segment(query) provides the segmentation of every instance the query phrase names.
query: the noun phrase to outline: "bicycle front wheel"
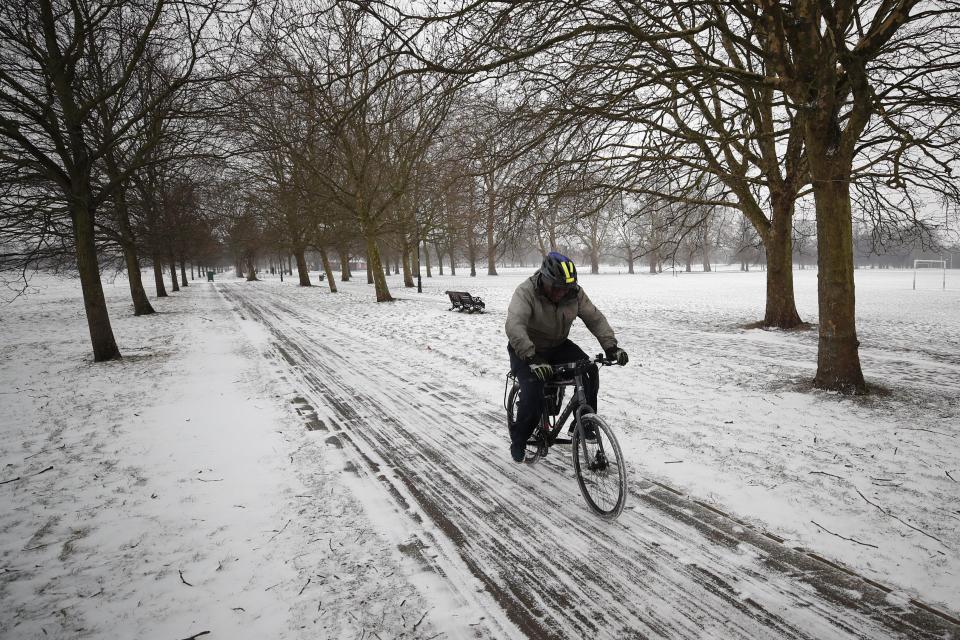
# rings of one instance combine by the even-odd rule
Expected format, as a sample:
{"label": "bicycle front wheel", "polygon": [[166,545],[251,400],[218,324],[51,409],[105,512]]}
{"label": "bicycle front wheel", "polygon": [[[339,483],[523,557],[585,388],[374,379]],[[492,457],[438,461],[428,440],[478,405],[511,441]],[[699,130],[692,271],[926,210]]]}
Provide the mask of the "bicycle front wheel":
{"label": "bicycle front wheel", "polygon": [[[580,427],[574,430],[572,441],[573,464],[581,492],[588,505],[596,514],[605,519],[615,519],[623,510],[625,503],[627,490],[626,479],[626,469],[618,442],[609,426],[596,414],[584,414],[582,418]],[[584,439],[584,433],[592,430],[596,435],[596,442],[589,442]]]}

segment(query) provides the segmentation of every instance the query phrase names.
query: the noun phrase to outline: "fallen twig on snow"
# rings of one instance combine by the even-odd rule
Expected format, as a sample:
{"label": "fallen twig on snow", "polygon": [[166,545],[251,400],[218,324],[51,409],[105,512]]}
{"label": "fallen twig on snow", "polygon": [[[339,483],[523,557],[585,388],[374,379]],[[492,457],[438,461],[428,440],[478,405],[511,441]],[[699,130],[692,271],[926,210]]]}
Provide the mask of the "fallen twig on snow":
{"label": "fallen twig on snow", "polygon": [[830,534],[840,538],[846,540],[865,546],[871,547],[876,549],[880,548],[875,545],[867,543],[862,542],[855,539],[840,535],[829,530],[824,527],[815,521],[811,520],[811,522],[824,531]]}
{"label": "fallen twig on snow", "polygon": [[288,520],[287,522],[280,530],[276,531],[275,535],[271,537],[267,542],[271,542],[284,531],[291,522],[293,520]]}
{"label": "fallen twig on snow", "polygon": [[957,480],[951,475],[949,471],[945,471],[945,473],[952,481],[957,482]]}
{"label": "fallen twig on snow", "polygon": [[8,480],[0,482],[0,486],[1,485],[14,482],[20,480],[21,478],[19,475],[18,477]]}
{"label": "fallen twig on snow", "polygon": [[34,474],[31,475],[35,476],[40,475],[46,472],[54,469],[54,467],[52,466],[48,466],[48,467]]}
{"label": "fallen twig on snow", "polygon": [[298,596],[302,594],[306,588],[310,583],[312,579],[308,577],[307,581],[301,589],[298,594]]}
{"label": "fallen twig on snow", "polygon": [[195,640],[201,636],[210,634],[211,633],[208,629],[207,631],[202,631],[183,639],[184,640]]}
{"label": "fallen twig on snow", "polygon": [[908,430],[923,431],[954,438],[958,437],[956,435],[923,428],[913,428],[899,427],[899,430]]}
{"label": "fallen twig on snow", "polygon": [[811,474],[815,474],[824,475],[836,478],[842,480],[845,479],[841,477],[836,475],[825,472],[819,471],[812,471],[808,473]]}
{"label": "fallen twig on snow", "polygon": [[910,528],[946,546],[942,540],[906,522],[900,518],[877,504],[872,502],[868,499],[857,489],[857,493],[869,504],[875,507],[883,513],[895,519]]}
{"label": "fallen twig on snow", "polygon": [[193,587],[193,585],[185,580],[182,570],[178,570],[180,578],[183,584],[187,586]]}
{"label": "fallen twig on snow", "polygon": [[430,611],[425,611],[421,617],[415,625],[413,626],[412,630],[415,631],[425,618],[427,614]]}

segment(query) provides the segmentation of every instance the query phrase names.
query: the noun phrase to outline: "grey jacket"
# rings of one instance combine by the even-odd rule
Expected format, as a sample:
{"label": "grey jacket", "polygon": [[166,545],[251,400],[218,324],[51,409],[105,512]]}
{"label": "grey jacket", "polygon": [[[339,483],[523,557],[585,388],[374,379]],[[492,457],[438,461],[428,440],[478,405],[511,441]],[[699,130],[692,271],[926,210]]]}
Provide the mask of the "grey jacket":
{"label": "grey jacket", "polygon": [[520,357],[527,360],[536,353],[558,346],[567,339],[572,324],[578,316],[598,340],[605,351],[618,345],[615,334],[604,316],[592,303],[581,287],[575,295],[571,295],[556,304],[551,301],[543,294],[538,285],[538,272],[517,287],[508,308],[505,330],[510,344]]}

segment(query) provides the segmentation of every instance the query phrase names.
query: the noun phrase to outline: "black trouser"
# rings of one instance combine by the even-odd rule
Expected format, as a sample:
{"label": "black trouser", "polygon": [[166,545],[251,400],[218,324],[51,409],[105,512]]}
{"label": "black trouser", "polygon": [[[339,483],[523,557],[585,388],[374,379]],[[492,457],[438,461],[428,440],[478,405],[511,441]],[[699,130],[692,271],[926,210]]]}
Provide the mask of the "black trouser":
{"label": "black trouser", "polygon": [[[520,400],[516,418],[510,433],[512,444],[526,443],[541,417],[544,398],[544,384],[534,376],[529,367],[517,354],[513,348],[508,345],[511,369],[516,376],[520,389]],[[556,347],[536,354],[551,364],[569,363],[589,358],[585,352],[573,342],[568,339]],[[583,380],[587,403],[596,411],[599,382],[598,367],[594,364],[586,370]]]}

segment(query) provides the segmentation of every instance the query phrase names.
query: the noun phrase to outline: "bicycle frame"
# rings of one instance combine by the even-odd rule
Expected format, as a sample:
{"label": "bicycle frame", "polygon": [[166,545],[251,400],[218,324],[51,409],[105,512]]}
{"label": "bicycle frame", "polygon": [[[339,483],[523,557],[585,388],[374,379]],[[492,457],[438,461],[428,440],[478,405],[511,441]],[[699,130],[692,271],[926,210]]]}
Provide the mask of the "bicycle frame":
{"label": "bicycle frame", "polygon": [[[582,430],[582,417],[587,414],[596,414],[595,409],[587,404],[585,388],[583,380],[584,361],[554,365],[562,378],[549,381],[545,387],[554,386],[574,386],[574,392],[559,416],[551,416],[547,410],[547,404],[545,398],[542,410],[540,427],[542,440],[543,454],[554,444],[572,444],[572,439],[558,437],[568,420],[573,414],[575,429]],[[592,360],[591,364],[608,365],[613,363],[601,355]],[[581,437],[580,442],[586,456],[586,439]],[[598,443],[598,451],[604,453],[604,445],[601,439]]]}
{"label": "bicycle frame", "polygon": [[544,404],[541,419],[541,425],[548,440],[548,445],[570,443],[570,439],[562,439],[557,437],[573,413],[575,422],[579,429],[582,415],[586,413],[595,413],[594,409],[586,403],[585,391],[582,379],[582,374],[577,373],[571,381],[557,381],[551,382],[546,386],[574,386],[574,391],[563,410],[556,416],[551,416],[547,411],[546,400]]}

